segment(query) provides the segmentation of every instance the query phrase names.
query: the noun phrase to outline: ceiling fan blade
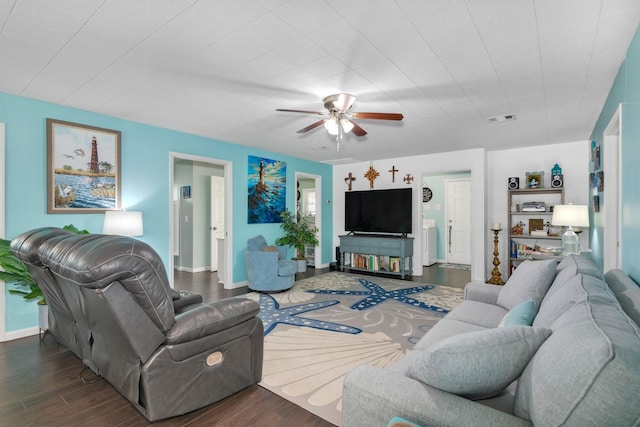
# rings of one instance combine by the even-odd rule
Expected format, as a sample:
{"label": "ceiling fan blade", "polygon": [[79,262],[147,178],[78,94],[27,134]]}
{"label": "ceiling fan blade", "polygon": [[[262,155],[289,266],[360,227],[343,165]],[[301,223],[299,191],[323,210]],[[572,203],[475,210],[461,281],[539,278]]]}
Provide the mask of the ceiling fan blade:
{"label": "ceiling fan blade", "polygon": [[367,133],[365,130],[356,123],[351,120],[349,120],[353,125],[353,127],[351,131],[354,134],[359,137],[362,136],[366,135]]}
{"label": "ceiling fan blade", "polygon": [[304,110],[284,109],[276,109],[276,111],[287,112],[306,113],[311,114],[324,115],[328,114],[325,112],[321,112]]}
{"label": "ceiling fan blade", "polygon": [[297,133],[305,133],[311,130],[324,124],[326,120],[322,119],[324,120],[320,120],[304,128],[297,131]]}
{"label": "ceiling fan blade", "polygon": [[354,112],[352,115],[353,118],[360,119],[366,119],[389,120],[393,120],[398,121],[403,120],[403,115],[399,113],[390,113],[368,112]]}

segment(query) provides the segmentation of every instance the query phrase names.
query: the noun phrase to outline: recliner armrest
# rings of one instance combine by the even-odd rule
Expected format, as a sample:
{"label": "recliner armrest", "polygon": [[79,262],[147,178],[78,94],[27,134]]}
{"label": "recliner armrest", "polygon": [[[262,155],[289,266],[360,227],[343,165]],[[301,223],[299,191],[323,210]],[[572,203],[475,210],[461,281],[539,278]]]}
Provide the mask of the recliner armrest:
{"label": "recliner armrest", "polygon": [[503,288],[503,286],[490,284],[477,281],[472,281],[467,284],[464,289],[464,299],[467,300],[482,302],[492,304],[496,304],[500,292]]}
{"label": "recliner armrest", "polygon": [[207,304],[202,304],[176,316],[176,321],[172,328],[166,333],[167,344],[178,344],[192,341],[198,338],[212,335],[219,332],[241,323],[256,316],[259,311],[259,305],[254,301],[244,298],[230,298]]}

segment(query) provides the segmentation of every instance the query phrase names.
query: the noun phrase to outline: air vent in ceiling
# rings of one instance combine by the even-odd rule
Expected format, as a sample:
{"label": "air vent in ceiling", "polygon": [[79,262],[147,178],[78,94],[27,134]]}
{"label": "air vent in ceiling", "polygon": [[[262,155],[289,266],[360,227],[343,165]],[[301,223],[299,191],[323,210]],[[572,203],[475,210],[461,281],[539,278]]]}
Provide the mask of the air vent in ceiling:
{"label": "air vent in ceiling", "polygon": [[508,115],[504,115],[486,118],[490,123],[497,122],[501,122],[517,120],[515,114],[506,114]]}

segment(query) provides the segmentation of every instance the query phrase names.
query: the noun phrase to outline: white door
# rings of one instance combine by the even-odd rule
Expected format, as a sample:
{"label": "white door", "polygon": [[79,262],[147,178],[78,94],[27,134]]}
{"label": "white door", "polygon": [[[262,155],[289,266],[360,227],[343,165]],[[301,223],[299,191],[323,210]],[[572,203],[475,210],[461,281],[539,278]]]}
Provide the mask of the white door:
{"label": "white door", "polygon": [[223,278],[219,269],[219,262],[220,256],[219,251],[219,247],[224,247],[224,245],[219,245],[218,239],[224,239],[225,232],[224,215],[225,208],[224,201],[224,177],[212,176],[210,178],[210,201],[211,205],[210,210],[210,252],[211,256],[210,263],[210,271],[218,271],[219,281],[223,282]]}
{"label": "white door", "polygon": [[447,262],[459,264],[471,264],[471,179],[462,179],[460,180],[446,180],[446,187],[447,249]]}

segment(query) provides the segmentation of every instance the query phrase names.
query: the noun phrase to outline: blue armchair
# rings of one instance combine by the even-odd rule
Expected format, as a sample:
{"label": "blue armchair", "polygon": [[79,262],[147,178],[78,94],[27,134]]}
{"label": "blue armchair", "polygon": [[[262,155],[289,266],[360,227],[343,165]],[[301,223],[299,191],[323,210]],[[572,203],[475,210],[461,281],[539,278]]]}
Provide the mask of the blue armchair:
{"label": "blue armchair", "polygon": [[286,248],[283,246],[268,246],[262,234],[248,240],[248,247],[245,253],[248,278],[248,287],[252,290],[266,292],[280,291],[289,289],[294,285],[297,268],[296,262],[292,260],[286,259]]}

